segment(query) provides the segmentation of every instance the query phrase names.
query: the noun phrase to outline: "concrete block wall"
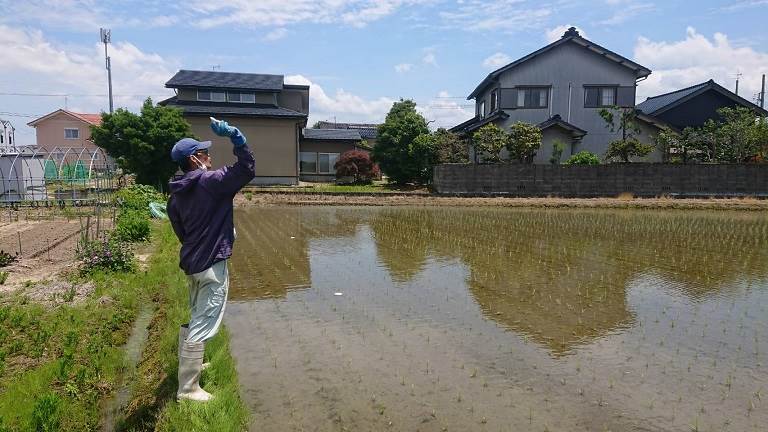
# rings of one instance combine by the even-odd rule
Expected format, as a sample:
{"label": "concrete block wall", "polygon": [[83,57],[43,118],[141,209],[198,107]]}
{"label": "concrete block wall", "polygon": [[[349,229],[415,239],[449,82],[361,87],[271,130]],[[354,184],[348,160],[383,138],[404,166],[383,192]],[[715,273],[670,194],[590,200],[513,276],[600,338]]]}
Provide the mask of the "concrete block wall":
{"label": "concrete block wall", "polygon": [[695,165],[633,163],[629,164],[580,165],[471,164],[445,164],[434,167],[434,189],[438,194],[470,195],[551,196],[576,197],[609,197],[627,193],[642,197],[652,197],[665,195],[698,197],[721,196],[743,196],[768,197],[768,165],[717,165],[699,164]]}

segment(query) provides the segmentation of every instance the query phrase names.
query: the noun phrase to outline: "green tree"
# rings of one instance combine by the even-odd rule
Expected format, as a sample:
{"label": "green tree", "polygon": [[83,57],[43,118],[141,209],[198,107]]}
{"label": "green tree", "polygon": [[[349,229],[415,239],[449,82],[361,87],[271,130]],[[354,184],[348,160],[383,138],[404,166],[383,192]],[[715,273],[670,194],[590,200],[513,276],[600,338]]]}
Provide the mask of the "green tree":
{"label": "green tree", "polygon": [[555,164],[560,164],[561,158],[562,158],[562,154],[565,148],[565,144],[559,139],[555,139],[553,142],[552,154],[549,160],[550,164],[557,165]]}
{"label": "green tree", "polygon": [[696,128],[690,127],[683,129],[683,134],[681,138],[682,144],[685,148],[690,149],[693,157],[702,162],[716,162],[718,149],[721,136],[718,123],[711,119],[708,119],[703,126]]}
{"label": "green tree", "polygon": [[568,158],[563,164],[572,165],[599,165],[600,161],[599,157],[595,154],[588,151],[581,151]]}
{"label": "green tree", "polygon": [[536,126],[532,124],[523,122],[517,122],[510,127],[509,134],[509,138],[506,144],[510,159],[515,159],[522,163],[532,163],[537,151],[541,147],[542,141],[542,134],[540,129]]}
{"label": "green tree", "polygon": [[123,109],[116,110],[113,114],[103,113],[101,126],[92,126],[92,137],[95,144],[104,149],[116,160],[119,166],[128,172],[136,174],[136,183],[160,187],[177,171],[177,164],[170,159],[170,151],[174,144],[182,138],[192,136],[190,126],[183,118],[180,110],[173,108],[154,105],[149,97],[144,103],[138,115]]}
{"label": "green tree", "polygon": [[718,114],[722,117],[718,130],[721,144],[716,153],[716,157],[719,162],[740,163],[751,161],[760,153],[761,148],[760,129],[762,121],[758,122],[755,114],[751,109],[744,107],[726,107],[718,109]]}
{"label": "green tree", "polygon": [[443,128],[440,128],[432,134],[436,153],[437,163],[465,163],[469,162],[468,153],[468,143],[458,135]]}
{"label": "green tree", "polygon": [[619,160],[625,163],[631,162],[630,157],[643,157],[651,153],[654,149],[653,145],[641,143],[638,139],[633,137],[623,140],[615,140],[611,142],[608,149],[605,154],[605,160]]}
{"label": "green tree", "polygon": [[599,113],[606,123],[606,127],[612,132],[621,132],[621,139],[615,140],[611,142],[605,156],[605,160],[613,160],[618,159],[625,163],[631,162],[631,157],[643,157],[651,153],[654,149],[653,145],[641,143],[637,138],[641,131],[637,122],[637,111],[634,109],[623,109],[615,106],[609,109],[601,109]]}
{"label": "green tree", "polygon": [[476,152],[481,156],[484,161],[495,163],[501,162],[500,152],[507,144],[510,138],[508,133],[494,124],[490,123],[483,126],[473,134],[472,142]]}
{"label": "green tree", "polygon": [[687,158],[685,148],[679,134],[678,134],[668,127],[663,127],[654,138],[654,144],[656,149],[661,153],[663,162],[670,162],[672,153],[680,153],[682,157],[682,162],[685,163]]}
{"label": "green tree", "polygon": [[[372,149],[372,159],[379,164],[381,169],[393,182],[401,184],[412,182],[424,182],[429,180],[429,174],[435,158],[434,153],[434,147],[429,137],[429,131],[426,120],[416,110],[416,104],[410,100],[401,100],[394,103],[386,117],[385,122],[378,127],[378,138],[376,146]],[[416,139],[422,135],[427,135],[427,138],[421,138],[417,144]]]}

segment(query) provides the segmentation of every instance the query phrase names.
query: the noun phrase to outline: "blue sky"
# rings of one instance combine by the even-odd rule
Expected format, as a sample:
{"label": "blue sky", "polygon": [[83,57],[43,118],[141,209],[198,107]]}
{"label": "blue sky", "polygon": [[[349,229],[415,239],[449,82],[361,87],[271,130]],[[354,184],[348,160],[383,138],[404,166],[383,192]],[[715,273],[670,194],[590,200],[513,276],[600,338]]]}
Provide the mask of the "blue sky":
{"label": "blue sky", "polygon": [[472,116],[472,108],[464,98],[488,72],[547,44],[571,25],[577,26],[584,36],[653,70],[651,77],[639,86],[638,99],[711,79],[733,90],[737,72],[742,74],[740,94],[751,100],[759,90],[761,73],[768,73],[768,0],[684,1],[625,0],[580,1],[476,0],[451,1],[431,0],[262,0],[114,1],[70,0],[21,2],[0,0],[0,44],[6,57],[0,70],[0,118],[11,120],[17,128],[17,143],[34,144],[34,131],[24,125],[34,117],[64,107],[63,96],[34,96],[28,94],[66,94],[67,108],[85,113],[107,109],[106,78],[98,36],[99,26],[112,28],[113,73],[117,105],[135,109],[147,95],[159,100],[169,93],[162,85],[179,68],[284,74],[289,82],[311,84],[311,121],[335,118],[339,121],[381,121],[394,99],[414,98],[427,118],[442,126],[451,126]]}

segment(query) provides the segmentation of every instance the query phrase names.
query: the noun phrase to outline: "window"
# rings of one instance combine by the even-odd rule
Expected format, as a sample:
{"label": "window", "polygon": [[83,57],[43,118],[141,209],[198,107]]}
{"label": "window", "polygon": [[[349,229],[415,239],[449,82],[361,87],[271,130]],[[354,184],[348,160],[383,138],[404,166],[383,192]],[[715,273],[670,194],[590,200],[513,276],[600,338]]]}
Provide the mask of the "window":
{"label": "window", "polygon": [[485,116],[485,101],[482,101],[477,104],[477,116],[481,118]]}
{"label": "window", "polygon": [[227,92],[227,98],[229,102],[248,103],[255,103],[255,93]]}
{"label": "window", "polygon": [[585,107],[589,108],[610,107],[616,105],[616,97],[617,87],[613,86],[590,86],[585,88]]}
{"label": "window", "polygon": [[539,108],[544,108],[548,107],[549,91],[549,87],[524,87],[520,88],[517,88],[517,108],[530,108],[534,109]]}
{"label": "window", "polygon": [[324,174],[328,174],[335,173],[335,165],[339,157],[339,153],[318,153],[318,172]]}
{"label": "window", "polygon": [[300,152],[300,173],[317,173],[317,153],[313,152]]}
{"label": "window", "polygon": [[498,90],[494,90],[491,92],[490,111],[493,112],[498,108]]}
{"label": "window", "polygon": [[79,129],[75,128],[65,128],[65,139],[79,139]]}
{"label": "window", "polygon": [[226,93],[206,90],[198,90],[197,94],[199,101],[207,101],[222,102],[226,101]]}

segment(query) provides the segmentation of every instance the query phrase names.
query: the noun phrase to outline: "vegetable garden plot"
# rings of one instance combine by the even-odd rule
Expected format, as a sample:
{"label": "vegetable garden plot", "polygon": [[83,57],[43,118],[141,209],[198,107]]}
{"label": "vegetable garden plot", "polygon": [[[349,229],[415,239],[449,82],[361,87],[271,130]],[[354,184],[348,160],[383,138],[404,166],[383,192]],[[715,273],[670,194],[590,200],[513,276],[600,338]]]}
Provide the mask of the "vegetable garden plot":
{"label": "vegetable garden plot", "polygon": [[424,208],[291,208],[250,209],[237,212],[238,240],[232,264],[232,304],[227,318],[245,397],[255,411],[254,425],[268,430],[564,430],[760,430],[768,419],[763,401],[768,383],[765,352],[768,328],[768,222],[759,214],[738,213]]}

